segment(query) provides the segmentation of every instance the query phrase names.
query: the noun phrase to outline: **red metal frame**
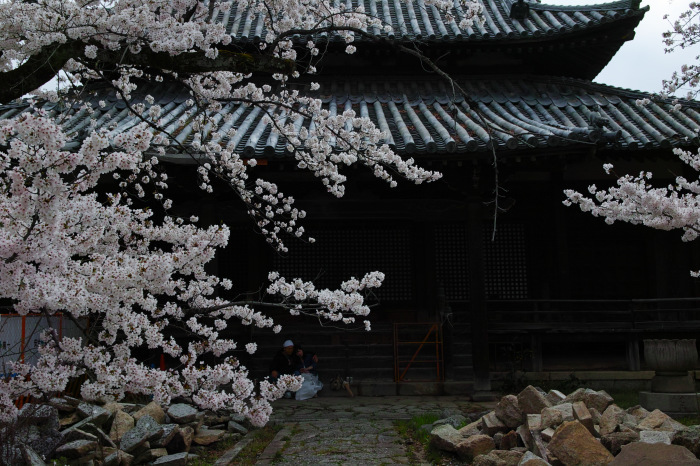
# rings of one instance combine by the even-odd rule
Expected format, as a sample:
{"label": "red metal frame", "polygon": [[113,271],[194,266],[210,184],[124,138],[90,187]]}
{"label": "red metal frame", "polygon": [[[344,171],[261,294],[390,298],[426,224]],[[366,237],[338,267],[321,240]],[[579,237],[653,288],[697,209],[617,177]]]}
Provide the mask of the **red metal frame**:
{"label": "red metal frame", "polygon": [[[33,313],[22,316],[15,314],[0,314],[0,318],[16,318],[21,317],[21,331],[20,354],[20,358],[19,359],[21,363],[25,363],[25,355],[27,343],[26,328],[26,316],[39,317],[43,315]],[[82,384],[86,378],[85,374],[70,381],[63,392],[59,396],[67,395],[74,396],[78,395]],[[24,395],[17,398],[14,403],[17,408],[22,408],[23,405],[31,401],[32,397],[28,395]],[[58,313],[51,317],[58,317],[58,331],[59,339],[63,338],[63,314]]]}
{"label": "red metal frame", "polygon": [[[444,369],[442,328],[440,324],[433,322],[424,322],[422,323],[394,323],[394,378],[395,382],[403,382],[408,371],[414,363],[422,363],[435,364],[436,378],[432,380],[424,379],[411,379],[414,381],[444,381]],[[421,326],[428,329],[426,334],[422,341],[401,340],[401,327],[408,327],[410,326]],[[417,359],[421,350],[427,345],[435,345],[435,357],[426,359]],[[401,354],[401,346],[418,346],[410,359],[402,359]],[[407,364],[403,368],[403,363]],[[432,339],[430,335],[434,335]]]}

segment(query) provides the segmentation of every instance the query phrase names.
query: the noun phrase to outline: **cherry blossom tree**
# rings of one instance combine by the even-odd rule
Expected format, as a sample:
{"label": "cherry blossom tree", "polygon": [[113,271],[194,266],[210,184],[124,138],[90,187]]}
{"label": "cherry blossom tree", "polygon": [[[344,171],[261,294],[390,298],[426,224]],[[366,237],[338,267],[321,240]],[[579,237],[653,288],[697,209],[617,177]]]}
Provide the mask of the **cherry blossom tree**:
{"label": "cherry blossom tree", "polygon": [[[301,222],[306,214],[273,183],[254,176],[256,163],[221,141],[235,137],[235,128],[204,138],[227,103],[243,103],[264,112],[264,121],[281,138],[300,169],[312,172],[334,197],[344,195],[343,167],[359,163],[393,187],[401,177],[415,183],[435,181],[440,176],[396,155],[384,142],[385,135],[367,118],[348,111],[337,114],[322,107],[321,101],[292,90],[288,83],[314,75],[323,54],[315,38],[332,33],[345,40],[347,54],[373,39],[369,31],[390,29],[360,7],[323,0],[10,0],[0,3],[0,102],[8,103],[31,92],[41,99],[65,102],[89,115],[95,110],[84,92],[99,83],[112,87],[140,123],[124,131],[111,131],[92,123],[80,141],[71,141],[61,128],[61,116],[32,107],[18,117],[0,123],[0,295],[14,314],[64,315],[78,324],[88,316],[92,327],[83,338],[59,338],[55,329],[45,330],[37,364],[13,363],[14,376],[0,381],[0,423],[15,419],[14,398],[28,394],[39,398],[62,392],[71,378],[88,374],[80,394],[88,400],[119,399],[128,393],[152,395],[155,401],[166,404],[175,396],[189,396],[204,409],[229,409],[246,415],[255,425],[265,424],[271,411],[270,402],[300,384],[296,377],[281,377],[275,385],[264,381],[256,388],[232,352],[237,342],[222,336],[232,321],[280,330],[273,320],[274,312],[305,313],[330,321],[351,324],[360,319],[369,331],[367,295],[382,284],[383,273],[373,272],[360,279],[351,278],[335,290],[319,290],[311,283],[270,272],[263,296],[255,302],[225,300],[217,293],[232,287],[230,280],[208,273],[205,267],[228,242],[229,230],[225,225],[199,227],[197,217],[180,218],[168,197],[168,176],[158,157],[171,151],[192,156],[202,191],[211,192],[215,181],[233,191],[271,246],[284,251],[286,237],[308,239]],[[163,109],[147,91],[164,81],[186,87],[192,95],[184,118],[196,128],[193,142],[185,144],[172,137],[160,119]],[[238,8],[263,16],[264,33],[259,41],[241,46],[219,20]],[[434,0],[425,2],[466,27],[478,18],[481,6],[472,0]],[[138,348],[164,352],[181,363],[167,372],[149,368],[135,356]],[[63,91],[36,90],[56,77],[65,86]],[[174,330],[188,334],[186,341],[173,336]],[[247,344],[244,350],[255,353],[255,344]],[[218,363],[202,363],[211,354]],[[294,37],[310,37],[302,45]],[[299,128],[303,117],[311,124]]]}
{"label": "cherry blossom tree", "polygon": [[[663,34],[663,40],[666,47],[666,52],[670,53],[676,50],[687,49],[695,49],[700,41],[700,3],[696,2],[690,2],[687,10],[671,23],[671,29]],[[672,95],[681,90],[688,90],[687,94],[688,98],[692,98],[697,95],[698,89],[700,82],[700,65],[697,63],[684,64],[680,70],[674,72],[671,77],[663,82],[664,93]],[[695,60],[700,60],[700,55],[697,55]],[[663,17],[668,20],[668,14]]]}
{"label": "cherry blossom tree", "polygon": [[[661,230],[670,230],[679,229],[683,231],[682,241],[694,241],[700,232],[700,180],[688,180],[682,176],[677,176],[674,183],[659,187],[652,185],[653,174],[649,171],[642,171],[637,175],[625,175],[617,178],[616,187],[600,189],[594,185],[588,186],[589,196],[573,190],[565,190],[566,199],[563,203],[568,206],[576,204],[584,211],[603,218],[609,224],[619,221],[642,225]],[[690,2],[688,9],[672,24],[672,30],[663,34],[663,40],[667,47],[666,52],[672,52],[677,49],[695,47],[700,41],[700,3]],[[663,82],[663,98],[685,89],[689,89],[688,98],[694,97],[700,87],[700,65],[694,63],[685,65],[668,80]],[[693,152],[677,148],[672,151],[684,163],[696,171],[700,171],[700,153]],[[648,105],[656,96],[637,100],[637,105],[641,106]],[[607,174],[615,175],[612,164],[605,164],[603,168]],[[683,104],[676,99],[674,109],[679,110]],[[700,277],[700,272],[690,272],[693,277]]]}

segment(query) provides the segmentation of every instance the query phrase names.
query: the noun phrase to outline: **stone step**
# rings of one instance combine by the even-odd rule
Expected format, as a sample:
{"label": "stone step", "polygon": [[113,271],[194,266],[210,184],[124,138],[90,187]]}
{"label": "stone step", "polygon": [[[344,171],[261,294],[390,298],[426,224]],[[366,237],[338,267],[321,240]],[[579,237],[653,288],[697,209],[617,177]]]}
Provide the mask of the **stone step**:
{"label": "stone step", "polygon": [[[307,352],[315,352],[319,357],[318,370],[322,377],[330,378],[336,375],[351,375],[359,379],[375,379],[393,383],[395,351],[394,338],[394,326],[390,323],[373,324],[371,332],[358,331],[344,332],[334,328],[324,327],[298,319],[291,319],[280,334],[275,334],[269,331],[254,329],[249,337],[258,344],[258,350],[252,358],[244,362],[251,372],[251,377],[260,378],[267,376],[268,365],[275,353],[279,350],[282,340],[289,339],[303,346]],[[471,342],[455,338],[453,333],[449,348],[447,373],[461,381],[467,381],[473,378]],[[436,378],[434,340],[426,343],[418,353],[405,378],[416,380],[431,380]],[[408,360],[412,358],[426,335],[427,328],[415,328],[407,326],[401,329],[401,341],[413,341],[418,343],[398,345],[402,373]],[[453,332],[458,329],[453,327],[449,330]]]}
{"label": "stone step", "polygon": [[[467,396],[473,393],[473,381],[417,382],[401,382],[397,383],[392,381],[372,379],[354,379],[350,386],[354,396],[422,396],[431,395],[435,396],[448,395]],[[338,391],[329,390],[329,387],[325,387],[319,394],[319,397],[349,397],[347,391],[342,389]]]}

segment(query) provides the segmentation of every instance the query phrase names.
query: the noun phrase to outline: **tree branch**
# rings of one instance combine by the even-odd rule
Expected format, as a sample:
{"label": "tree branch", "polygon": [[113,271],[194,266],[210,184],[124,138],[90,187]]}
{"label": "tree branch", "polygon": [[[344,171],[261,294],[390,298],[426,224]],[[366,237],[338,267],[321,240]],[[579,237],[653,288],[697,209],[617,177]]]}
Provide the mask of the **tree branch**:
{"label": "tree branch", "polygon": [[108,65],[129,65],[174,71],[180,73],[198,73],[218,71],[227,71],[245,74],[260,72],[268,74],[278,73],[289,74],[296,70],[294,61],[275,57],[268,55],[256,55],[224,49],[220,49],[217,57],[213,59],[206,57],[204,52],[198,51],[172,55],[166,52],[154,52],[145,48],[137,54],[122,50],[98,50],[96,59],[91,62],[81,56],[81,62],[93,65],[95,69],[106,69]]}
{"label": "tree branch", "polygon": [[60,44],[49,47],[45,47],[38,53],[29,57],[23,64],[12,70],[0,73],[0,104],[5,104],[26,94],[38,88],[52,79],[70,58],[74,57],[76,52],[76,43],[70,44]]}
{"label": "tree branch", "polygon": [[213,59],[206,57],[204,52],[196,51],[173,55],[166,52],[154,52],[146,48],[136,55],[125,49],[115,50],[98,50],[96,59],[89,59],[84,56],[85,42],[74,41],[67,43],[44,47],[40,52],[30,57],[24,63],[13,70],[0,73],[0,104],[6,104],[38,88],[51,80],[65,65],[70,58],[79,59],[81,63],[96,70],[106,70],[122,65],[128,65],[169,70],[184,74],[218,71],[227,71],[245,74],[260,72],[268,74],[280,73],[289,74],[295,70],[294,61],[266,55],[257,55],[221,49],[217,57]]}

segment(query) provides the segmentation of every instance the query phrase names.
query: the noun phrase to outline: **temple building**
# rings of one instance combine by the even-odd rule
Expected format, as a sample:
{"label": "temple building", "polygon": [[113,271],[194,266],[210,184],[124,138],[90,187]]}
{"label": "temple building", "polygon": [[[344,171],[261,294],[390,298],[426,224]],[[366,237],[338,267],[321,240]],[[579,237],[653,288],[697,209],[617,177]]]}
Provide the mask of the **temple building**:
{"label": "temple building", "polygon": [[[643,107],[636,103],[647,94],[592,82],[625,42],[634,39],[635,29],[649,9],[636,0],[623,0],[591,6],[559,6],[516,0],[482,0],[485,22],[461,32],[457,27],[463,11],[455,9],[455,21],[446,22],[424,1],[362,0],[369,13],[392,25],[393,31],[369,30],[381,39],[370,42],[359,38],[355,54],[344,54],[346,43],[331,35],[321,40],[326,54],[318,66],[320,90],[312,92],[305,82],[294,82],[300,91],[321,97],[332,113],[350,109],[373,120],[390,137],[386,140],[398,153],[444,175],[440,181],[415,187],[405,180],[393,189],[361,168],[350,169],[345,197],[335,200],[312,175],[297,169],[282,139],[273,134],[260,109],[236,102],[226,106],[219,121],[236,129],[236,150],[258,161],[260,175],[278,183],[308,214],[305,227],[316,243],[287,240],[288,254],[276,254],[254,230],[237,199],[223,189],[205,202],[199,199],[188,157],[173,151],[164,159],[173,165],[177,206],[198,212],[203,222],[225,222],[233,227],[231,245],[215,260],[220,274],[233,279],[239,292],[258,289],[270,270],[315,281],[321,286],[337,287],[342,280],[379,269],[388,277],[377,295],[380,304],[371,311],[372,332],[322,326],[312,317],[277,316],[284,327],[282,336],[242,326],[238,339],[257,341],[261,349],[248,364],[256,376],[266,375],[268,356],[288,337],[319,354],[321,375],[349,374],[356,381],[383,381],[399,394],[411,393],[410,381],[434,381],[430,393],[442,393],[451,382],[461,390],[490,390],[493,373],[513,371],[638,370],[644,367],[641,340],[651,337],[683,337],[700,329],[699,285],[688,273],[700,263],[697,245],[682,243],[678,232],[661,232],[625,224],[609,225],[562,203],[567,187],[583,191],[591,184],[611,186],[616,178],[605,174],[601,165],[612,162],[618,175],[653,170],[662,186],[679,174],[694,175],[671,153],[674,147],[697,150],[700,126],[700,102],[683,101],[679,111],[670,100],[655,100]],[[181,120],[189,94],[170,84],[150,92],[164,109],[163,120],[180,142],[190,142],[195,129]],[[236,10],[221,18],[243,47],[264,34],[260,17]],[[97,90],[94,99],[107,101],[104,121],[122,130],[137,123],[111,92]],[[78,139],[89,121],[84,113],[47,103],[46,109],[72,113],[62,126]],[[417,58],[397,50],[397,45],[417,48],[459,85],[454,86]],[[0,118],[11,118],[27,107],[19,103],[1,108]]]}

